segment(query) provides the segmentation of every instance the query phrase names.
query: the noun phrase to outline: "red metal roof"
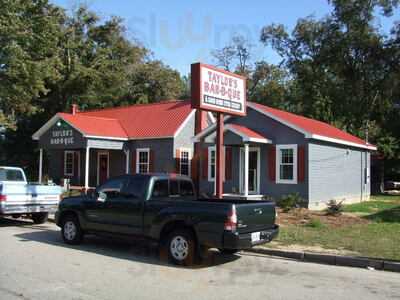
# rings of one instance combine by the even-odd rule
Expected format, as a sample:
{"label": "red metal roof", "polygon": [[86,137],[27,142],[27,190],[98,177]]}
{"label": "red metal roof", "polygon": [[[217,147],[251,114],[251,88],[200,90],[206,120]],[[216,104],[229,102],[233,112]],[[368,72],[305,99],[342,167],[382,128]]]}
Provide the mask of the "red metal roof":
{"label": "red metal roof", "polygon": [[230,127],[236,131],[237,131],[250,138],[261,139],[268,139],[268,138],[258,133],[253,130],[241,125],[235,124],[230,124],[226,126],[228,127],[228,126]]}
{"label": "red metal roof", "polygon": [[128,138],[127,134],[123,128],[118,120],[114,119],[105,118],[88,116],[82,116],[79,114],[72,115],[74,114],[59,113],[58,115],[67,122],[80,131],[86,135],[100,136],[104,137],[123,138]]}
{"label": "red metal roof", "polygon": [[332,139],[340,140],[346,142],[356,144],[361,146],[374,148],[375,146],[371,144],[367,143],[363,140],[357,137],[326,123],[316,120],[305,117],[281,110],[269,107],[258,103],[249,103],[251,107],[255,108],[289,125],[291,125],[311,135],[315,135]]}
{"label": "red metal roof", "polygon": [[152,104],[139,104],[130,106],[89,111],[79,112],[74,115],[63,113],[59,115],[72,125],[87,135],[136,139],[147,138],[157,138],[172,137],[187,118],[192,111],[190,101],[166,101]]}

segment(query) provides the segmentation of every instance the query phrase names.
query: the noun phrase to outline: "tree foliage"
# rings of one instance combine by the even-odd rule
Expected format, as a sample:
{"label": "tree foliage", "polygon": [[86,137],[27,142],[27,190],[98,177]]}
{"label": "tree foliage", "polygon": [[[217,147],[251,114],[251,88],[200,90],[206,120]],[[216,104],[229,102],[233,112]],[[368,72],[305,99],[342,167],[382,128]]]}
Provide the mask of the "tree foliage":
{"label": "tree foliage", "polygon": [[157,60],[153,60],[151,51],[135,41],[127,38],[122,18],[116,17],[102,18],[82,5],[70,13],[46,0],[25,1],[21,0],[0,0],[0,128],[7,128],[5,140],[0,145],[6,163],[21,165],[21,161],[33,161],[31,149],[35,148],[31,140],[32,133],[57,112],[70,110],[73,103],[77,104],[83,109],[98,108],[152,102],[170,98],[179,98],[186,89],[179,73]]}
{"label": "tree foliage", "polygon": [[390,129],[394,127],[388,124],[388,115],[399,115],[395,105],[398,100],[399,50],[397,31],[395,29],[390,38],[382,34],[374,25],[376,10],[380,9],[384,17],[390,15],[397,6],[399,1],[379,0],[332,0],[333,10],[330,15],[320,20],[310,17],[299,19],[293,31],[289,34],[283,25],[272,24],[263,28],[261,35],[261,41],[266,45],[271,45],[283,59],[283,64],[290,72],[294,85],[298,87],[295,96],[299,105],[296,106],[300,113],[331,123],[349,132],[378,144],[380,150],[389,158],[399,154],[396,141],[399,137],[398,133]]}

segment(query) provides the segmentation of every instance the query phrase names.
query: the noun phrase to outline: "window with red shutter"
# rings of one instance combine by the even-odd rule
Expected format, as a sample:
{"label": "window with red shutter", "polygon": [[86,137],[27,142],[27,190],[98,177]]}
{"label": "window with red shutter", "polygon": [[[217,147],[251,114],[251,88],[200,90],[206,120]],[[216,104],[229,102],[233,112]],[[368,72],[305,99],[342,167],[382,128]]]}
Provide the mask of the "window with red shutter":
{"label": "window with red shutter", "polygon": [[139,149],[136,149],[136,173],[140,173],[145,174],[145,173],[154,172],[154,151],[149,149],[150,148],[143,148]]}

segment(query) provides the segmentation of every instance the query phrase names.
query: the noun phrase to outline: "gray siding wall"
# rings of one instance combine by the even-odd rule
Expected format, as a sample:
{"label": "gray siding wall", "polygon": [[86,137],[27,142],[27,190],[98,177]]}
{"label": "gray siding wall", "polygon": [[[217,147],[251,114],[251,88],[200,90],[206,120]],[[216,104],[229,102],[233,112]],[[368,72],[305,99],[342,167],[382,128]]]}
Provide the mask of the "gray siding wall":
{"label": "gray siding wall", "polygon": [[309,152],[310,160],[308,161],[309,177],[309,186],[310,204],[318,205],[326,202],[332,199],[340,200],[344,199],[352,201],[366,199],[370,196],[370,179],[368,183],[365,177],[365,167],[370,167],[370,155],[368,151],[364,151],[356,148],[347,147],[340,145],[334,145],[316,141],[310,141],[309,146]]}
{"label": "gray siding wall", "polygon": [[155,172],[173,172],[175,171],[174,150],[174,142],[172,138],[167,138],[163,139],[155,139],[132,141],[130,142],[129,146],[128,146],[131,152],[131,169],[133,172],[136,165],[132,160],[133,157],[137,156],[132,154],[137,151],[135,149],[144,148],[149,148],[153,150],[154,156],[154,164],[153,162]]}
{"label": "gray siding wall", "polygon": [[173,150],[174,156],[175,158],[176,149],[183,148],[187,148],[191,150],[193,156],[193,151],[194,145],[191,139],[193,138],[195,130],[195,114],[193,114],[188,121],[184,127],[176,137],[175,136],[174,142],[174,146]]}
{"label": "gray siding wall", "polygon": [[[226,124],[236,124],[243,125],[256,131],[273,141],[274,144],[296,144],[305,146],[306,160],[308,155],[307,146],[307,141],[303,135],[292,129],[250,108],[248,108],[247,117],[233,117],[228,120]],[[271,181],[268,176],[268,144],[251,144],[250,147],[260,147],[260,193],[264,195],[269,196],[278,200],[281,196],[293,193],[298,193],[303,199],[308,200],[308,176],[307,163],[305,170],[305,181],[297,184],[279,184]],[[240,174],[239,170],[240,150],[239,146],[232,146],[232,180],[224,182],[224,192],[229,193],[233,192],[233,188],[237,191],[239,190]],[[211,194],[214,190],[214,182],[210,182],[201,176],[200,187],[200,191]],[[226,134],[225,145],[238,145],[238,138],[229,133]],[[208,143],[204,143],[202,148],[214,145]]]}

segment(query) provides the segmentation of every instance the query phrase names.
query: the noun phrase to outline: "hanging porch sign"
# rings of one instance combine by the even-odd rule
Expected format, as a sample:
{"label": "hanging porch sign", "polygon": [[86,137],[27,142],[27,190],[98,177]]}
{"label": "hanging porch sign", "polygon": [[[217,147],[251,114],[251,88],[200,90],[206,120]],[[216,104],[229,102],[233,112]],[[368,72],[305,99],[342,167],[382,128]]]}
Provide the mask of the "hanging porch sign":
{"label": "hanging porch sign", "polygon": [[191,65],[191,78],[192,100],[192,107],[209,111],[210,111],[242,116],[246,115],[246,78],[236,74],[201,63],[196,63]]}

